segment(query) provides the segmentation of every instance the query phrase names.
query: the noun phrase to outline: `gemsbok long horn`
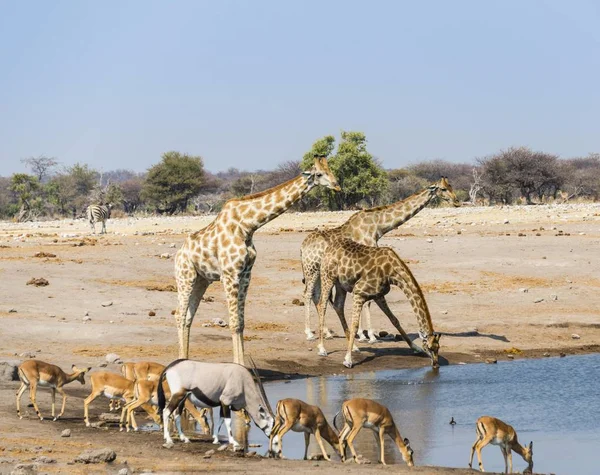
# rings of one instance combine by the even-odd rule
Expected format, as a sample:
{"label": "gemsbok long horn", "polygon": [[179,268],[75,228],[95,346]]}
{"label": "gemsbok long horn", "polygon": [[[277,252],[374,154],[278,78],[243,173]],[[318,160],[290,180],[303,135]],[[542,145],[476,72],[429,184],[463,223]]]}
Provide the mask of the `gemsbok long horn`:
{"label": "gemsbok long horn", "polygon": [[265,403],[270,414],[270,415],[274,417],[274,412],[267,397],[263,384],[257,370],[256,364],[251,356],[249,356],[249,360],[252,366],[252,372],[254,375],[258,386]]}

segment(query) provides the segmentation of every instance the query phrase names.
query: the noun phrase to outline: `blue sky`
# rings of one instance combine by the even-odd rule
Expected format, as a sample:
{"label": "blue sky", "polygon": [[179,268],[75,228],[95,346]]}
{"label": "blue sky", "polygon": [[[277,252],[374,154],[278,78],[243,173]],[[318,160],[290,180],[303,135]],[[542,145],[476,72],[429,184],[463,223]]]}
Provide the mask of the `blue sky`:
{"label": "blue sky", "polygon": [[371,152],[389,169],[433,157],[465,162],[513,145],[523,145],[569,157],[600,151],[600,3],[589,1],[360,1],[341,0],[301,1],[16,1],[0,0],[0,176],[24,169],[19,159],[44,154],[57,157],[64,165],[82,161],[100,169],[129,168],[141,172],[160,160],[161,153],[173,149],[203,156],[208,170],[272,168],[282,161],[299,159],[317,138],[345,130],[365,131]]}

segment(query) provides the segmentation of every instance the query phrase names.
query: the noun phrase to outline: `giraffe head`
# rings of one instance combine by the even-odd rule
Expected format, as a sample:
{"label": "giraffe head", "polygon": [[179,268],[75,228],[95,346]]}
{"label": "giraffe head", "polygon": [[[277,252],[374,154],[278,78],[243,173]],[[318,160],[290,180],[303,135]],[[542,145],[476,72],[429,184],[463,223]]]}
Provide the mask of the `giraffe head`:
{"label": "giraffe head", "polygon": [[427,336],[423,339],[423,348],[425,352],[429,355],[432,361],[432,368],[439,368],[438,356],[439,352],[440,346],[439,342],[441,335],[440,333],[434,333]]}
{"label": "giraffe head", "polygon": [[460,207],[461,205],[460,201],[457,198],[447,178],[447,177],[442,176],[440,180],[430,186],[429,189],[435,192],[436,196],[440,199],[447,202],[451,203],[454,207]]}
{"label": "giraffe head", "polygon": [[341,189],[336,178],[331,171],[328,165],[326,157],[322,156],[315,156],[314,166],[309,170],[303,172],[303,175],[308,178],[309,182],[313,182],[315,186],[324,186],[335,191],[341,191]]}

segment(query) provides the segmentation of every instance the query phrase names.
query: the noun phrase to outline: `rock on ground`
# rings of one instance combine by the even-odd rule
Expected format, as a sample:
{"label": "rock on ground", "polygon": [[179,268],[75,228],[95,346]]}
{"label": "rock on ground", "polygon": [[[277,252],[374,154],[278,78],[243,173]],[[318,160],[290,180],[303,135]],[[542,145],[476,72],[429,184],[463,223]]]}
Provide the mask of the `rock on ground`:
{"label": "rock on ground", "polygon": [[87,464],[92,463],[102,463],[111,462],[115,460],[117,456],[116,452],[111,449],[107,448],[102,448],[104,449],[87,450],[78,455],[74,460],[74,462]]}
{"label": "rock on ground", "polygon": [[17,370],[20,362],[15,360],[5,360],[0,362],[0,381],[15,381],[19,380]]}
{"label": "rock on ground", "polygon": [[36,464],[19,464],[14,467],[14,469],[10,472],[11,474],[12,475],[33,475],[38,473]]}
{"label": "rock on ground", "polygon": [[61,436],[62,437],[70,437],[71,435],[71,431],[70,429],[66,429],[62,431]]}
{"label": "rock on ground", "polygon": [[120,356],[114,353],[108,353],[105,358],[107,363],[114,363],[120,360]]}

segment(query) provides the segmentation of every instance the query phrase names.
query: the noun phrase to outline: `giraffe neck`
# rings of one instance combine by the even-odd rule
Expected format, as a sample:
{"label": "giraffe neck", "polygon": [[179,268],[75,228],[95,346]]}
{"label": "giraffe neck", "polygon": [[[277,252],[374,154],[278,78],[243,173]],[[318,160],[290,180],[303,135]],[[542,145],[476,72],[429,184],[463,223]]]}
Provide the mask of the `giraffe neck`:
{"label": "giraffe neck", "polygon": [[398,258],[398,261],[390,277],[390,283],[402,289],[414,309],[419,327],[419,333],[422,339],[434,334],[434,330],[429,309],[423,293],[418,283],[410,270],[402,260]]}
{"label": "giraffe neck", "polygon": [[374,221],[377,226],[377,233],[379,238],[407,221],[429,204],[436,192],[435,188],[429,187],[403,200],[373,211]]}
{"label": "giraffe neck", "polygon": [[242,210],[246,204],[248,208],[248,212],[240,211],[240,219],[251,233],[252,232],[264,225],[284,212],[307,193],[315,186],[313,177],[302,175],[299,176],[275,187],[262,192],[244,197],[236,201],[236,206]]}

